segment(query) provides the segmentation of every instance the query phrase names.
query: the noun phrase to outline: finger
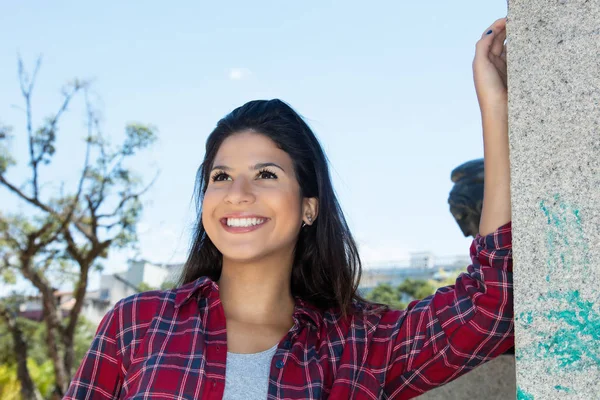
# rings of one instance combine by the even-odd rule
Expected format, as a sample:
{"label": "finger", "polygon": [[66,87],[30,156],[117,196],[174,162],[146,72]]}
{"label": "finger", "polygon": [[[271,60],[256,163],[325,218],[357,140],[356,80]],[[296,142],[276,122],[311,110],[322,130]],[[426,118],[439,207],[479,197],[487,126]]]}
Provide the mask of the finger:
{"label": "finger", "polygon": [[[486,59],[490,53],[490,49],[495,38],[504,31],[505,33],[506,22],[506,18],[503,18],[496,21],[490,26],[488,30],[483,33],[481,39],[477,42],[475,60],[485,57]],[[500,42],[503,43],[503,40]]]}
{"label": "finger", "polygon": [[506,28],[506,17],[497,20],[487,29],[483,32],[482,37],[483,38],[485,38],[490,30],[493,32],[498,32],[501,30]]}
{"label": "finger", "polygon": [[504,49],[504,43],[506,39],[507,34],[506,29],[501,29],[494,38],[492,42],[492,44],[490,50],[491,53],[496,56],[500,56],[500,55]]}
{"label": "finger", "polygon": [[506,64],[507,56],[506,45],[504,45],[503,48],[503,50],[501,54],[500,53],[500,57]]}
{"label": "finger", "polygon": [[500,58],[494,57],[493,56],[490,60],[496,69],[500,74],[506,75],[507,71],[507,65],[505,61]]}
{"label": "finger", "polygon": [[490,48],[493,42],[494,37],[495,33],[492,29],[489,29],[476,44],[475,60],[482,60],[488,58],[490,52]]}

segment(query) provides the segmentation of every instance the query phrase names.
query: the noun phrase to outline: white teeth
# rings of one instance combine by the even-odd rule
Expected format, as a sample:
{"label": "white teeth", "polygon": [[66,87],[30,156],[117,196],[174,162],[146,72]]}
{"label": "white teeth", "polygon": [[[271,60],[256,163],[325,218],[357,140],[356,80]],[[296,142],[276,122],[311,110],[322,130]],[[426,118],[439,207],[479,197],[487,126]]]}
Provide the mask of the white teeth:
{"label": "white teeth", "polygon": [[227,225],[233,227],[247,227],[251,226],[258,225],[264,222],[264,219],[258,218],[228,218],[227,221]]}

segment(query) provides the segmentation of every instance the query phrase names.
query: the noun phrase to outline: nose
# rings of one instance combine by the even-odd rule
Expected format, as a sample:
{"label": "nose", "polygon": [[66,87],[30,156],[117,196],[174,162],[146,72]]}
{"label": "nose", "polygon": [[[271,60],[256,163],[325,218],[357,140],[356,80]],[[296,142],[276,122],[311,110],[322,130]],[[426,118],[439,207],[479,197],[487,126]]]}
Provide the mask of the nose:
{"label": "nose", "polygon": [[250,182],[246,179],[242,177],[237,177],[229,187],[229,189],[225,197],[225,202],[236,205],[245,203],[250,204],[255,201],[255,197],[253,192],[251,186]]}

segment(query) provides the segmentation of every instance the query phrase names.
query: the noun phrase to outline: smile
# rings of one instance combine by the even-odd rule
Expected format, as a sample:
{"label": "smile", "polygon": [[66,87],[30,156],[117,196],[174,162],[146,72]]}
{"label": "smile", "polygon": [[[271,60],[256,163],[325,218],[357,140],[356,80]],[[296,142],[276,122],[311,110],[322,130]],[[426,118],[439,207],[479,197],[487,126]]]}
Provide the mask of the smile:
{"label": "smile", "polygon": [[248,217],[229,217],[221,218],[220,221],[222,226],[227,232],[232,233],[245,233],[253,231],[258,229],[265,225],[269,220],[269,218],[250,216]]}
{"label": "smile", "polygon": [[263,218],[227,218],[226,221],[227,226],[232,227],[247,227],[254,226],[262,224],[267,220]]}

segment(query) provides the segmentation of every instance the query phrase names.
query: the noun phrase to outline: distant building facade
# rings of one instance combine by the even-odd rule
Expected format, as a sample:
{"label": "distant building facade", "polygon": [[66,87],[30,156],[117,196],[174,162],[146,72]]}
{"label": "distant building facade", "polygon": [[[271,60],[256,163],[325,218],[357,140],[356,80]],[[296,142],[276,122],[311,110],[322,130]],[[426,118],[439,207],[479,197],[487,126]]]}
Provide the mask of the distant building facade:
{"label": "distant building facade", "polygon": [[371,290],[380,284],[389,284],[393,286],[399,285],[405,280],[409,278],[427,280],[431,279],[438,280],[443,280],[451,276],[456,276],[471,263],[469,256],[457,256],[435,257],[431,252],[420,252],[418,253],[411,253],[408,259],[376,264],[377,265],[368,265],[363,271],[359,287],[361,294],[365,295]]}

